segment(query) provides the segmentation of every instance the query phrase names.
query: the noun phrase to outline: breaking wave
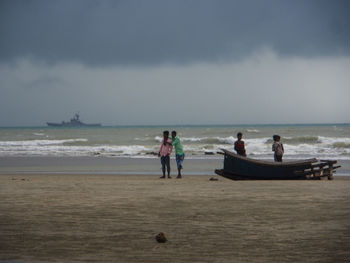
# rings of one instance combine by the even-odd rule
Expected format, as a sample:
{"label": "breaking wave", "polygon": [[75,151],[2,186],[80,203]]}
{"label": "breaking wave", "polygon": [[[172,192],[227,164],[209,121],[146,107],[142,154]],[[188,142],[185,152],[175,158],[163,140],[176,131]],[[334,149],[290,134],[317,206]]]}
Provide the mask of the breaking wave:
{"label": "breaking wave", "polygon": [[[237,139],[232,136],[228,136],[230,137],[183,137],[181,138],[182,142],[193,143],[215,144],[234,144],[235,140]],[[160,142],[162,142],[163,137],[157,136],[155,138],[155,141]]]}
{"label": "breaking wave", "polygon": [[249,133],[259,133],[260,131],[256,129],[247,129],[246,131]]}
{"label": "breaking wave", "polygon": [[74,139],[54,140],[34,140],[14,141],[0,141],[0,146],[38,146],[57,145],[61,145],[67,143],[83,142],[87,142],[88,140],[83,138],[79,138],[78,139]]}
{"label": "breaking wave", "polygon": [[336,148],[350,148],[350,143],[340,142],[335,142],[334,144],[333,142],[333,147]]}
{"label": "breaking wave", "polygon": [[[49,155],[56,156],[121,156],[156,157],[163,137],[146,134],[130,137],[106,137],[102,136],[96,137],[94,133],[94,136],[82,138],[53,139],[49,140],[45,137],[41,140],[36,137],[36,139],[16,140],[6,140],[2,139],[0,142],[0,156],[45,156]],[[350,159],[350,137],[312,136],[301,136],[281,137],[285,150],[285,158],[289,158],[294,159],[316,157],[321,158],[329,158]],[[221,149],[225,149],[233,151],[233,145],[236,139],[234,136],[209,136],[215,133],[209,133],[208,136],[180,136],[187,158],[215,158],[216,153]],[[248,156],[264,159],[264,158],[271,159],[273,154],[271,148],[273,142],[271,137],[259,136],[261,133],[246,135],[243,139],[245,143]],[[216,158],[222,158],[218,154]]]}
{"label": "breaking wave", "polygon": [[[318,136],[301,136],[297,137],[282,137],[282,140],[284,144],[291,144],[293,145],[306,143],[308,144],[312,144],[321,143],[321,138]],[[268,138],[267,143],[273,143],[273,139],[272,138]]]}

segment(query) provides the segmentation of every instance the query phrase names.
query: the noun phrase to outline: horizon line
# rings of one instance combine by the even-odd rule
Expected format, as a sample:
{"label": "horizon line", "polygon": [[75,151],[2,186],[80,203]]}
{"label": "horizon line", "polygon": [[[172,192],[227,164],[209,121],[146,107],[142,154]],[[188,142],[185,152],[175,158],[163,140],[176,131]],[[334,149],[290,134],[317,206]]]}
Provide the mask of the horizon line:
{"label": "horizon line", "polygon": [[58,129],[65,128],[95,128],[107,127],[105,128],[111,127],[109,128],[118,127],[163,127],[167,126],[178,127],[193,127],[216,126],[221,126],[223,127],[228,126],[226,127],[233,126],[294,126],[301,126],[306,125],[304,126],[311,125],[317,126],[330,125],[350,125],[350,122],[346,122],[332,123],[324,122],[326,123],[253,123],[241,124],[243,123],[237,124],[152,124],[148,125],[144,124],[124,124],[104,125],[97,127],[80,126],[72,127],[50,127],[45,125],[45,126],[28,125],[20,126],[22,125],[14,126],[0,126],[0,128],[60,128]]}

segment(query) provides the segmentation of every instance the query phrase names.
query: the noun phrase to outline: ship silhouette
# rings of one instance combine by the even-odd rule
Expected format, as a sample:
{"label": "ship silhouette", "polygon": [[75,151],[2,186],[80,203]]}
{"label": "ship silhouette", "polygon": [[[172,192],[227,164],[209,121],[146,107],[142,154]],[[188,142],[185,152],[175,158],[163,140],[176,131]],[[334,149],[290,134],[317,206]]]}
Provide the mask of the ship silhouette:
{"label": "ship silhouette", "polygon": [[69,122],[62,121],[61,123],[57,123],[47,122],[48,127],[49,126],[56,127],[98,127],[102,125],[99,123],[92,124],[88,124],[84,123],[79,119],[80,117],[78,113],[76,113],[73,118],[71,118]]}

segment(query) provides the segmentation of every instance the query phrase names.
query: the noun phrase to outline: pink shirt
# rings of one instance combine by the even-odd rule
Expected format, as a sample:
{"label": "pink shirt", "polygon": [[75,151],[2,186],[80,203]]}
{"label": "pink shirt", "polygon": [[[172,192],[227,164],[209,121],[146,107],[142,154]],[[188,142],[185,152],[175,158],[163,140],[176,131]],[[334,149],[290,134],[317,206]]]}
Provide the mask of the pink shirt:
{"label": "pink shirt", "polygon": [[166,156],[171,154],[173,146],[172,147],[172,142],[169,138],[167,141],[166,145],[164,145],[164,138],[163,140],[159,150],[161,156]]}

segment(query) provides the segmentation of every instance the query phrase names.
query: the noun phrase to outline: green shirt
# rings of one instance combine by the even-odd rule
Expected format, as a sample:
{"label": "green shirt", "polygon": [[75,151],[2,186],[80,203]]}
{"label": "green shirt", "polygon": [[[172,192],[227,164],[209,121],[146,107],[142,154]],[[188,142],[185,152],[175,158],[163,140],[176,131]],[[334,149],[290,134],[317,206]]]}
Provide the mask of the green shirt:
{"label": "green shirt", "polygon": [[172,138],[172,144],[175,148],[176,153],[177,155],[181,155],[184,154],[183,147],[181,142],[178,136],[174,137],[176,138]]}

